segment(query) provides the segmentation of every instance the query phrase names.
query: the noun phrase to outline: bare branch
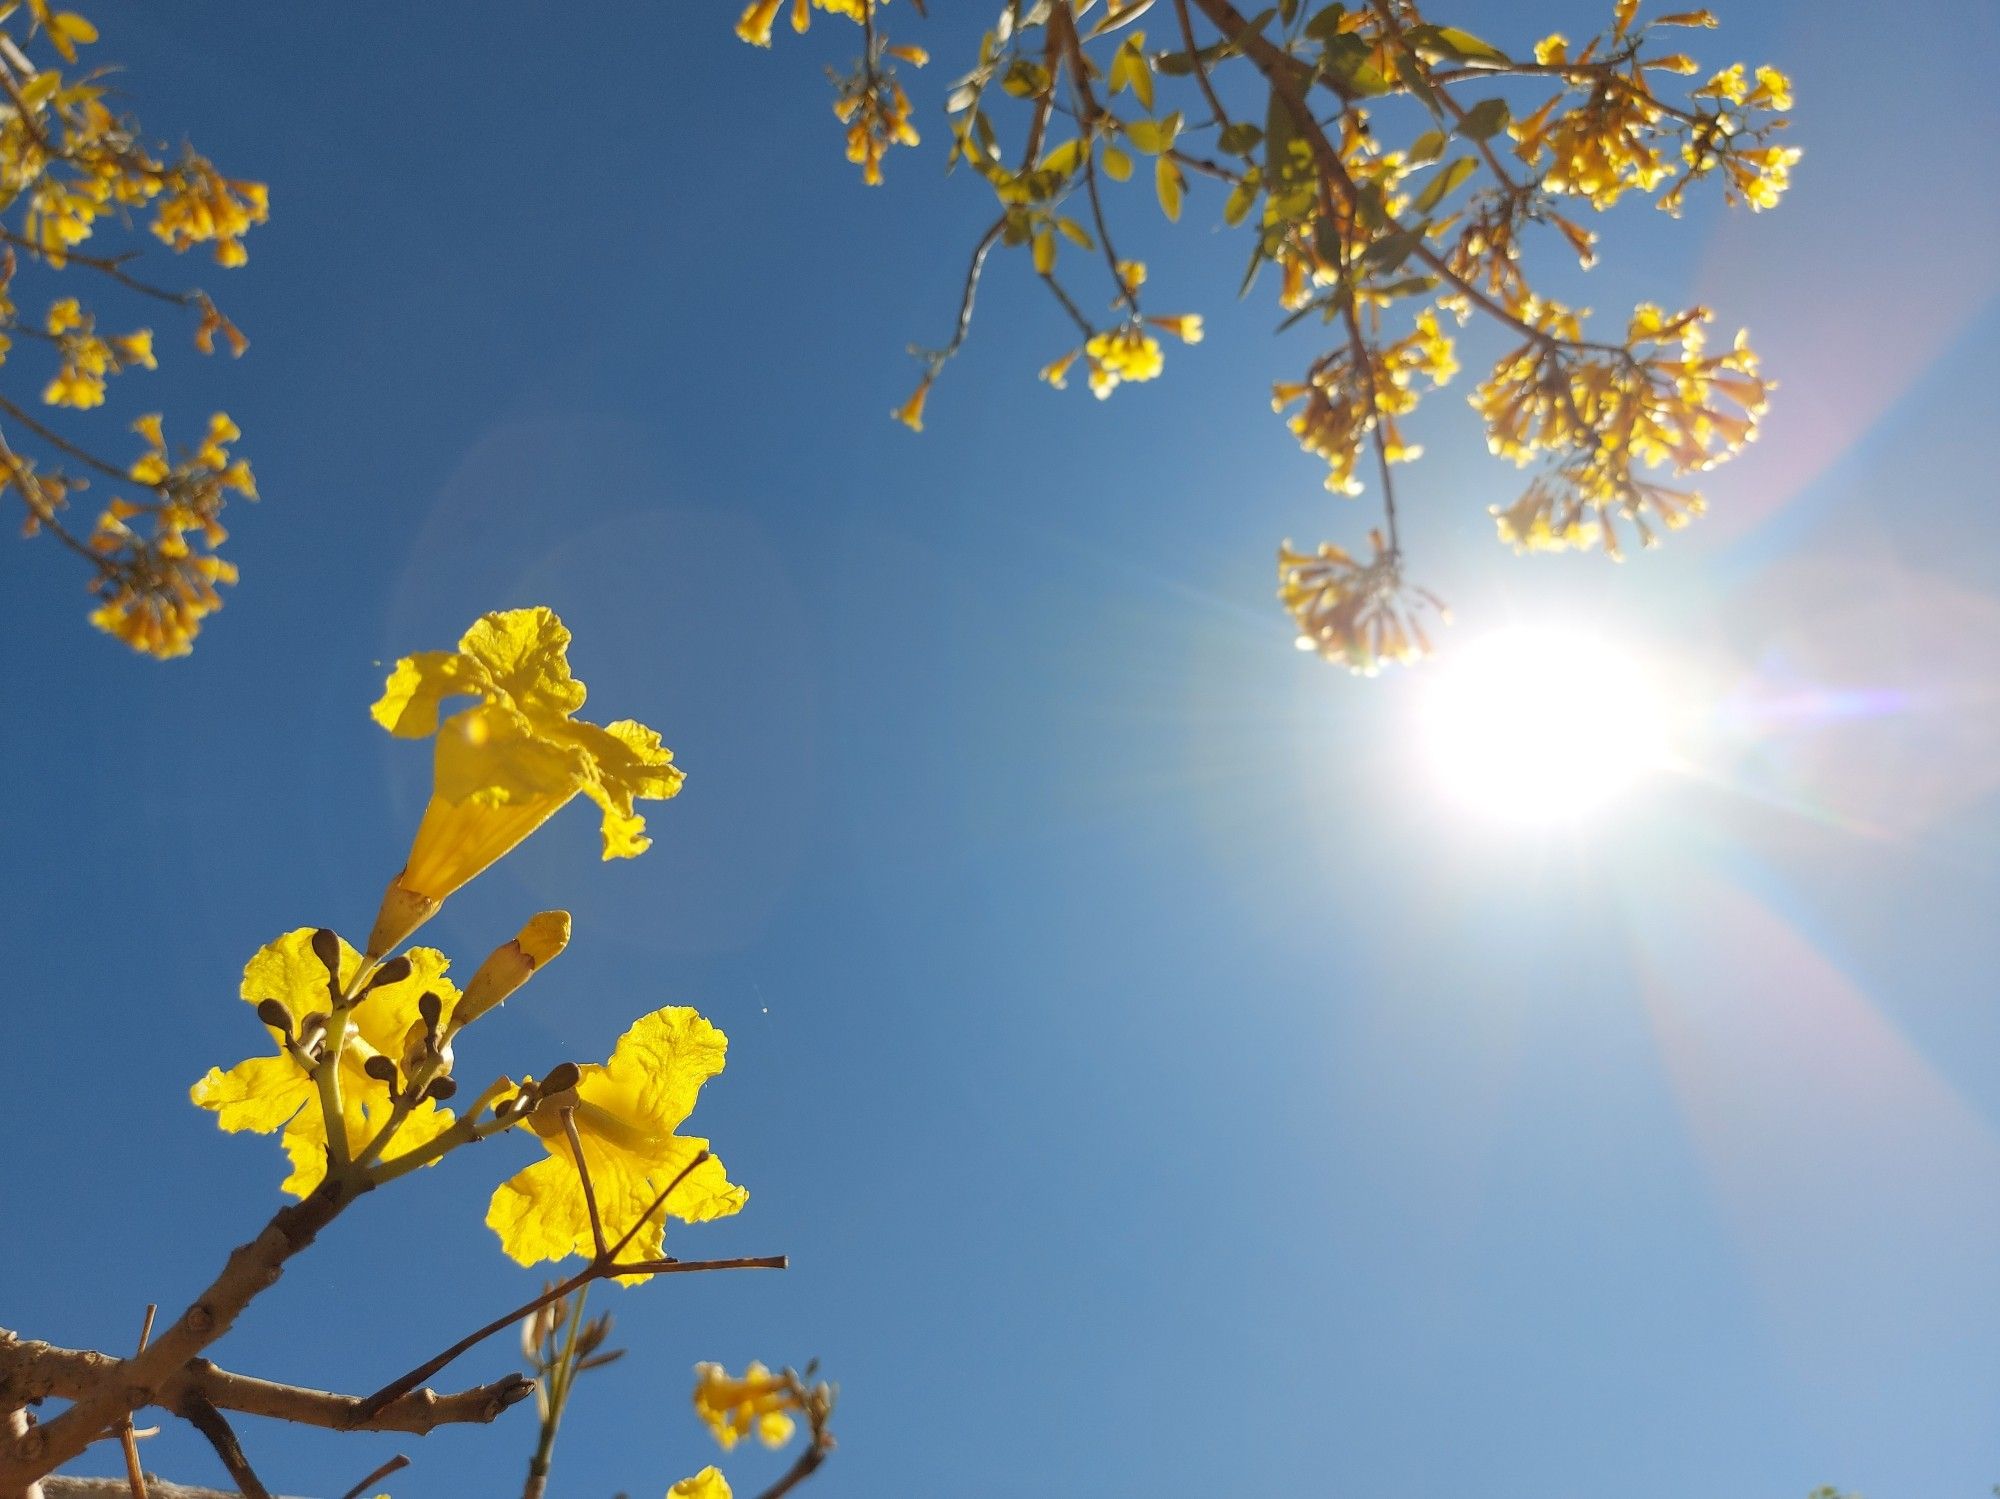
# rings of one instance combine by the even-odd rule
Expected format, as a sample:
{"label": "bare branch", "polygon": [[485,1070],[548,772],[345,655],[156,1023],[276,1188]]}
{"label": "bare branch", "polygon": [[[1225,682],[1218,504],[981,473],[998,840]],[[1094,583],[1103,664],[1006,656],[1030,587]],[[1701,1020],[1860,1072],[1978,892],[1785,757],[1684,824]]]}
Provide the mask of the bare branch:
{"label": "bare branch", "polygon": [[[428,1389],[413,1392],[364,1416],[360,1397],[275,1382],[235,1373],[198,1358],[161,1385],[153,1402],[168,1408],[191,1394],[198,1394],[220,1409],[331,1430],[354,1431],[393,1431],[422,1435],[443,1424],[487,1424],[533,1392],[533,1381],[517,1374],[454,1394],[440,1395]],[[22,1401],[52,1396],[78,1401],[119,1370],[121,1361],[100,1353],[20,1340],[0,1329],[0,1401]]]}

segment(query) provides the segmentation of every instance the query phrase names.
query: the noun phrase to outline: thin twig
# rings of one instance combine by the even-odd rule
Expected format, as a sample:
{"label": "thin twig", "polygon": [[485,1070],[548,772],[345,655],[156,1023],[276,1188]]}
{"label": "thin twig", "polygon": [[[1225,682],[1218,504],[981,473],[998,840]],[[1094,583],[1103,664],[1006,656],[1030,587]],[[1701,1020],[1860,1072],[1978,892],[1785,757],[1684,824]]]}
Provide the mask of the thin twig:
{"label": "thin twig", "polygon": [[[59,434],[10,400],[0,397],[0,411],[4,411],[16,421],[56,448],[118,483],[136,483],[127,472],[89,452]],[[158,489],[158,485],[146,485],[142,487]]]}
{"label": "thin twig", "polygon": [[[121,1443],[126,1464],[128,1481],[133,1499],[149,1499],[144,1473],[140,1462],[136,1436],[129,1412],[120,1427]],[[157,1304],[148,1304],[137,1345],[137,1351],[143,1351],[149,1341],[157,1310]]]}
{"label": "thin twig", "polygon": [[804,1449],[792,1467],[760,1495],[758,1499],[781,1499],[809,1477],[824,1463],[834,1450],[835,1442],[830,1434],[822,1433]]}
{"label": "thin twig", "polygon": [[610,1244],[579,1271],[511,1311],[497,1317],[363,1400],[359,1413],[365,1418],[412,1390],[480,1342],[577,1289],[597,1280],[624,1275],[670,1273],[684,1271],[759,1268],[783,1269],[788,1263],[785,1256],[704,1261],[659,1260],[622,1264],[617,1258],[684,1180],[711,1155],[705,1148],[694,1156],[657,1195],[650,1206],[616,1241]]}
{"label": "thin twig", "polygon": [[245,1499],[271,1499],[271,1495],[258,1478],[229,1423],[217,1408],[204,1397],[196,1394],[183,1401],[178,1412],[208,1440]]}
{"label": "thin twig", "polygon": [[382,1479],[410,1465],[410,1460],[406,1455],[398,1454],[370,1473],[342,1495],[340,1499],[356,1499],[367,1489]]}

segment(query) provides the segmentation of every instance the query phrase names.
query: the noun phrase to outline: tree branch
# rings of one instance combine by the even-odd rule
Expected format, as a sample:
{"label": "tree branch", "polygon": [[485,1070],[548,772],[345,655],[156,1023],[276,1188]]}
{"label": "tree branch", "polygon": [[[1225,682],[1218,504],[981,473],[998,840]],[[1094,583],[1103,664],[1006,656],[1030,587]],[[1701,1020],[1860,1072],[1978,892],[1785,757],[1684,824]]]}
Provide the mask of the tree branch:
{"label": "tree branch", "polygon": [[250,1464],[232,1427],[212,1403],[199,1394],[191,1394],[182,1401],[178,1411],[213,1447],[244,1499],[273,1499]]}
{"label": "tree branch", "polygon": [[[444,1424],[487,1424],[532,1393],[534,1381],[518,1374],[446,1396],[426,1388],[406,1395],[365,1416],[361,1397],[274,1382],[228,1371],[200,1357],[160,1385],[153,1402],[170,1409],[179,1401],[198,1395],[223,1410],[331,1430],[352,1431],[391,1431],[422,1435]],[[121,1361],[101,1353],[21,1340],[0,1328],[0,1398],[11,1403],[54,1396],[79,1401],[117,1372]]]}
{"label": "tree branch", "polygon": [[[130,1491],[126,1480],[122,1478],[74,1477],[55,1476],[44,1480],[41,1485],[47,1499],[126,1499]],[[164,1482],[155,1475],[147,1474],[146,1479],[152,1499],[239,1499],[238,1495],[231,1492]]]}

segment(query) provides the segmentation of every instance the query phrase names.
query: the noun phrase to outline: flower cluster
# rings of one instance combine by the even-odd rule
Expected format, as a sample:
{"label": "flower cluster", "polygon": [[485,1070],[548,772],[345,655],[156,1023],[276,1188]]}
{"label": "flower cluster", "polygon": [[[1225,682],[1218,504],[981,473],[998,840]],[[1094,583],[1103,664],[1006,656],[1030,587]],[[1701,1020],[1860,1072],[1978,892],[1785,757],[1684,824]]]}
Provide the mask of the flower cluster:
{"label": "flower cluster", "polygon": [[1522,466],[1541,455],[1554,455],[1554,464],[1513,506],[1493,508],[1503,538],[1520,550],[1556,550],[1601,544],[1613,557],[1620,553],[1613,517],[1630,521],[1644,546],[1656,544],[1659,529],[1677,529],[1704,509],[1700,495],[1668,488],[1643,477],[1643,470],[1662,466],[1679,476],[1706,470],[1753,440],[1771,388],[1743,334],[1719,354],[1707,351],[1705,332],[1711,314],[1701,307],[1671,315],[1648,303],[1635,310],[1621,345],[1582,344],[1573,314],[1551,307],[1540,321],[1565,335],[1534,337],[1505,354],[1474,396],[1494,452]]}
{"label": "flower cluster", "polygon": [[[635,855],[647,846],[632,798],[673,795],[682,778],[654,732],[629,721],[601,728],[573,719],[586,694],[567,665],[568,630],[545,607],[485,615],[456,650],[404,658],[393,670],[373,717],[399,736],[438,735],[437,785],[403,872],[392,885],[366,953],[326,929],[298,928],[265,945],[246,965],[240,992],[264,1024],[274,1050],[201,1078],[191,1096],[227,1130],[278,1134],[292,1165],[283,1190],[305,1198],[333,1173],[365,1172],[382,1181],[434,1163],[455,1146],[517,1129],[540,1142],[545,1155],[496,1187],[486,1217],[507,1254],[523,1264],[605,1253],[605,1234],[619,1232],[635,1266],[660,1257],[666,1216],[693,1223],[738,1212],[747,1198],[701,1139],[678,1134],[707,1079],[723,1071],[727,1038],[691,1008],[665,1007],[634,1021],[603,1064],[561,1063],[538,1080],[498,1078],[481,1089],[462,1118],[444,1105],[459,1091],[453,1068],[463,1034],[566,948],[571,927],[566,912],[541,912],[481,964],[460,993],[442,951],[416,946],[390,957],[417,922],[580,791],[602,808],[606,857]],[[462,694],[477,704],[440,723],[440,701]]]}
{"label": "flower cluster", "polygon": [[[780,1448],[792,1439],[802,1418],[809,1430],[809,1443],[792,1470],[795,1477],[811,1472],[834,1446],[828,1426],[837,1398],[837,1389],[826,1381],[811,1383],[817,1366],[809,1363],[803,1374],[790,1368],[775,1372],[753,1361],[741,1376],[731,1376],[720,1363],[698,1363],[693,1398],[696,1411],[725,1452],[753,1436],[768,1448]],[[712,1466],[669,1492],[704,1499],[729,1499],[729,1486]]]}
{"label": "flower cluster", "polygon": [[[1353,494],[1379,472],[1385,542],[1378,562],[1355,563],[1341,547],[1286,566],[1285,603],[1315,621],[1306,633],[1327,656],[1369,664],[1421,654],[1418,631],[1381,601],[1399,598],[1402,561],[1392,467],[1420,455],[1402,429],[1422,387],[1444,384],[1457,364],[1442,318],[1493,320],[1521,344],[1476,395],[1497,452],[1548,454],[1552,468],[1500,515],[1503,537],[1523,547],[1617,546],[1605,520],[1614,510],[1649,537],[1700,512],[1700,497],[1663,488],[1632,469],[1663,460],[1682,473],[1715,462],[1747,441],[1765,390],[1747,347],[1714,358],[1677,341],[1689,324],[1636,325],[1621,345],[1585,341],[1577,318],[1539,295],[1529,273],[1538,243],[1554,241],[1587,270],[1599,252],[1587,215],[1640,195],[1676,212],[1695,184],[1714,178],[1726,200],[1764,209],[1780,200],[1800,153],[1779,141],[1793,98],[1780,70],[1734,64],[1709,73],[1678,47],[1681,37],[1717,24],[1705,9],[1641,16],[1641,0],[1610,0],[1605,30],[1575,43],[1557,34],[1513,52],[1401,2],[1249,9],[1221,0],[1185,0],[1163,40],[1132,26],[1152,5],[1050,0],[1033,6],[1002,3],[946,100],[951,158],[992,191],[996,216],[971,255],[950,343],[911,351],[924,363],[917,390],[892,414],[918,431],[944,365],[962,348],[990,250],[1020,249],[1082,342],[1040,370],[1059,389],[1080,360],[1096,395],[1162,374],[1161,329],[1193,341],[1197,320],[1148,318],[1116,248],[1118,187],[1144,184],[1168,221],[1179,221],[1203,180],[1218,184],[1220,222],[1251,240],[1244,292],[1269,268],[1286,330],[1302,323],[1326,329],[1302,380],[1275,385],[1275,404],[1336,493]],[[1076,291],[1070,244],[1109,282],[1114,321],[1099,328]],[[780,0],[756,0],[738,27],[745,40],[767,44]],[[821,5],[862,23],[876,52],[874,0]],[[803,29],[809,3],[795,0],[794,21]]]}
{"label": "flower cluster", "polygon": [[[169,454],[159,414],[147,414],[132,425],[148,446],[126,473],[141,489],[137,498],[114,497],[100,515],[87,544],[106,565],[91,585],[103,598],[90,620],[102,630],[157,658],[186,655],[204,617],[222,606],[217,586],[236,582],[237,568],[214,553],[228,535],[219,518],[229,492],[254,501],[257,489],[249,465],[229,450],[241,433],[224,413],[212,415],[200,444],[177,460]],[[142,518],[151,523],[144,534],[133,523]]]}
{"label": "flower cluster", "polygon": [[[0,335],[0,363],[22,335],[49,344],[56,358],[39,395],[47,407],[88,410],[106,403],[111,376],[158,365],[153,330],[100,334],[94,312],[77,295],[54,298],[38,323],[18,315],[15,284],[23,269],[99,276],[199,314],[193,340],[202,353],[212,352],[218,335],[240,356],[247,341],[206,295],[152,286],[130,268],[133,252],[86,253],[95,235],[150,214],[151,234],[178,252],[206,245],[223,267],[245,263],[244,235],[269,216],[264,185],[231,178],[189,147],[170,157],[145,145],[135,124],[111,111],[102,71],[73,77],[64,71],[99,34],[86,18],[32,0],[0,21],[7,58],[0,70]],[[48,531],[93,564],[94,624],[138,650],[162,658],[187,653],[205,617],[221,606],[217,586],[235,581],[235,568],[213,554],[225,534],[218,520],[226,491],[254,499],[248,467],[223,450],[241,434],[221,416],[196,454],[180,464],[167,458],[157,416],[140,421],[154,451],[129,469],[87,449],[1,395],[0,490],[12,490],[25,506],[28,532]],[[86,471],[140,483],[147,491],[136,499],[115,492],[86,536],[72,532],[61,515],[70,498],[87,486]],[[29,61],[29,48],[45,44],[56,55],[47,67]],[[130,523],[144,513],[152,517],[150,535]],[[13,32],[4,22],[24,19],[25,31]]]}
{"label": "flower cluster", "polygon": [[[892,60],[898,59],[918,68],[927,64],[928,54],[920,47],[891,44],[875,28],[875,11],[887,0],[789,0],[792,30],[802,34],[809,29],[812,8],[842,16],[864,29],[866,51],[851,73],[838,77],[833,111],[845,128],[847,160],[860,166],[864,183],[879,186],[883,180],[882,165],[890,146],[917,146],[921,140],[913,124],[911,102],[896,77]],[[786,0],[753,0],[736,22],[736,36],[754,46],[770,47],[774,23]]]}
{"label": "flower cluster", "polygon": [[1406,441],[1397,420],[1415,409],[1419,398],[1415,383],[1422,376],[1435,388],[1447,382],[1458,369],[1452,338],[1443,333],[1433,311],[1425,310],[1407,336],[1372,353],[1360,344],[1335,350],[1315,363],[1304,382],[1275,384],[1272,405],[1276,411],[1304,402],[1287,423],[1305,450],[1328,464],[1327,488],[1341,494],[1358,494],[1362,487],[1355,468],[1363,441],[1380,426],[1384,462],[1408,462],[1421,455],[1421,447]]}
{"label": "flower cluster", "polygon": [[1399,559],[1378,532],[1371,533],[1372,556],[1364,562],[1333,543],[1323,543],[1315,553],[1300,553],[1286,543],[1278,552],[1279,596],[1298,628],[1297,645],[1360,675],[1374,675],[1386,664],[1414,662],[1431,653],[1432,645],[1419,616],[1428,607],[1447,623],[1450,613],[1428,590],[1407,588],[1402,579]]}

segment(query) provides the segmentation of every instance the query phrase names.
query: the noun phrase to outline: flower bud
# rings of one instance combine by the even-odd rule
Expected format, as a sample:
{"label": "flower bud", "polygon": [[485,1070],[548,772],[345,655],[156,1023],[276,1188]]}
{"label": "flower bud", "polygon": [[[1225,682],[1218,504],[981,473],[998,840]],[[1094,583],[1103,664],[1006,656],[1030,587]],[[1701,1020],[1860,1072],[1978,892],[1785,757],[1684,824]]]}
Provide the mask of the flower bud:
{"label": "flower bud", "polygon": [[544,964],[559,954],[568,942],[571,923],[568,912],[548,910],[530,919],[513,940],[494,951],[481,965],[467,985],[451,1019],[454,1031],[502,1003]]}
{"label": "flower bud", "polygon": [[399,875],[386,890],[368,942],[368,957],[378,958],[398,946],[439,909],[442,902],[410,888],[403,883],[403,876]]}

